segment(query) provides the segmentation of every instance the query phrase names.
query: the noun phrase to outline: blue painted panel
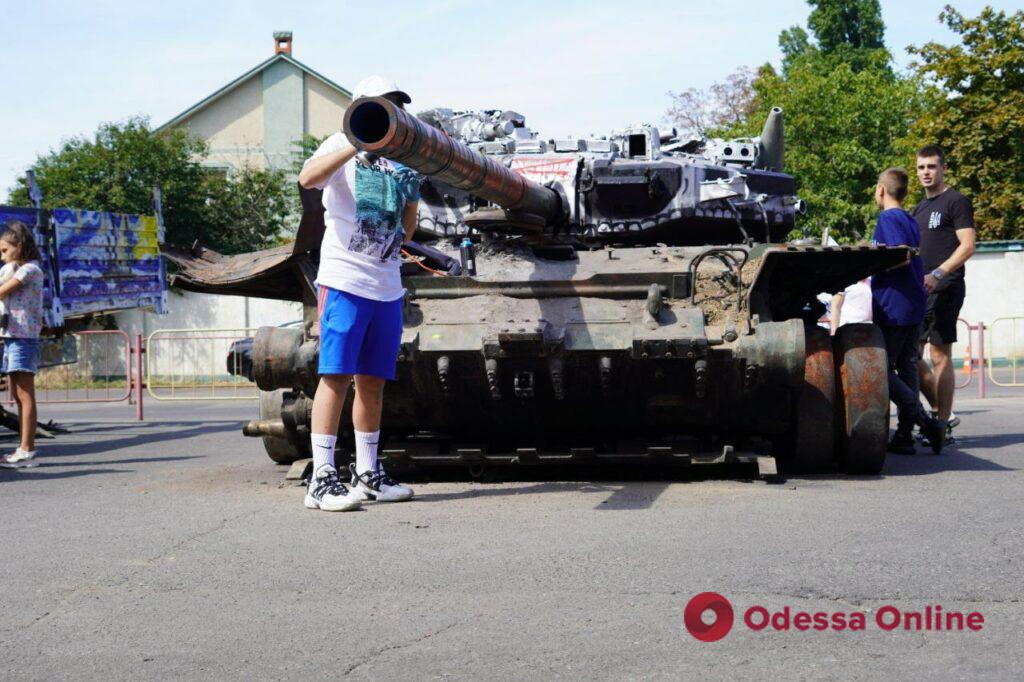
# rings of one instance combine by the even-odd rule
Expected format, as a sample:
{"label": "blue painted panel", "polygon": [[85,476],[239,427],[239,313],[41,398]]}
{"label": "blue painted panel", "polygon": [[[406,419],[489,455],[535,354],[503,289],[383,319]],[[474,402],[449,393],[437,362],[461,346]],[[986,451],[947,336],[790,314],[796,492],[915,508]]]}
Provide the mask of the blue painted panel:
{"label": "blue painted panel", "polygon": [[167,269],[159,250],[164,240],[164,229],[156,217],[70,209],[39,210],[28,208],[0,206],[0,230],[11,220],[19,220],[33,227],[42,257],[40,264],[46,276],[44,292],[44,324],[48,327],[62,327],[64,320],[89,314],[147,307],[165,314],[167,303]]}
{"label": "blue painted panel", "polygon": [[135,308],[152,308],[161,313],[166,312],[167,277],[159,246],[164,242],[164,230],[155,217],[69,209],[55,209],[52,214],[57,262],[60,275],[60,296],[66,316]]}

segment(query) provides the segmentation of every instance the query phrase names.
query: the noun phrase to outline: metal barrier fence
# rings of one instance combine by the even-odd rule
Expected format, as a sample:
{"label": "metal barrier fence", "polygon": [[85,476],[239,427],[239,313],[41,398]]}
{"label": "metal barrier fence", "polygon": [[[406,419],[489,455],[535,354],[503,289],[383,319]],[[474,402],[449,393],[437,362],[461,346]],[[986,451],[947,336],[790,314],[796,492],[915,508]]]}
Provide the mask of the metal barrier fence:
{"label": "metal barrier fence", "polygon": [[962,318],[958,318],[958,325],[963,325],[966,329],[967,345],[965,351],[964,363],[960,374],[966,374],[966,380],[955,384],[956,389],[966,388],[973,383],[976,371],[978,378],[978,398],[984,398],[986,389],[984,372],[985,360],[985,333],[986,327],[984,323],[972,324]]}
{"label": "metal barrier fence", "polygon": [[[989,380],[995,385],[1003,387],[1024,387],[1024,381],[1018,380],[1018,364],[1024,365],[1024,346],[1020,345],[1018,339],[1024,340],[1024,316],[1005,316],[994,319],[988,326],[990,333],[989,339],[987,371]],[[1011,369],[1009,382],[1000,381],[994,376],[993,368],[995,364],[993,360],[1000,348],[1005,348],[1008,361]],[[1009,332],[1000,332],[1004,334],[1009,333],[1008,344],[999,344],[1002,340],[995,330],[1002,330],[1009,326]],[[1018,335],[1018,327],[1023,331]]]}
{"label": "metal barrier fence", "polygon": [[[73,335],[78,361],[70,364],[60,364],[40,369],[36,377],[35,386],[37,403],[44,404],[79,403],[110,403],[130,401],[133,382],[131,374],[132,366],[132,350],[129,335],[121,330],[80,331]],[[8,380],[8,391],[2,402],[9,405],[14,403],[11,384]]]}
{"label": "metal barrier fence", "polygon": [[254,400],[259,398],[259,390],[251,379],[251,344],[256,328],[222,328],[218,329],[170,329],[153,331],[147,338],[145,348],[146,359],[145,386],[151,398],[164,401],[205,400]]}

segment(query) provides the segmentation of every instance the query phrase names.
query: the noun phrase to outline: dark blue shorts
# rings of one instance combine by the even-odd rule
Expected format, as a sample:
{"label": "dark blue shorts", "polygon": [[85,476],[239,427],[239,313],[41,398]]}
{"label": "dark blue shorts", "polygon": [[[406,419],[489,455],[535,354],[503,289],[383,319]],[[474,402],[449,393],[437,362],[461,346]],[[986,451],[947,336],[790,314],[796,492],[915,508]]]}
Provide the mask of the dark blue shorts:
{"label": "dark blue shorts", "polygon": [[397,356],[401,345],[402,325],[402,299],[386,302],[378,301],[321,286],[318,293],[318,305],[320,320],[319,374],[371,375],[390,380],[395,378]]}

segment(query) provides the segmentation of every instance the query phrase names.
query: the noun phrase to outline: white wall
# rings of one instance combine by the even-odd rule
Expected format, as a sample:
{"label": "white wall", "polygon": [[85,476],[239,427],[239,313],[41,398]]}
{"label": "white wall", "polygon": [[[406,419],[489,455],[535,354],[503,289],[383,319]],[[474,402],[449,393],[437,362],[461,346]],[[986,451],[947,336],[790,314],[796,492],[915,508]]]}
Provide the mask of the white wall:
{"label": "white wall", "polygon": [[132,335],[139,333],[146,335],[158,329],[227,328],[255,328],[261,326],[275,326],[302,318],[302,307],[300,303],[266,299],[182,292],[172,288],[168,295],[168,314],[163,315],[135,310],[114,314],[118,327]]}
{"label": "white wall", "polygon": [[[1024,317],[1024,250],[999,252],[978,252],[966,263],[966,297],[960,316],[972,324],[980,322],[990,325],[996,318],[1010,316]],[[986,330],[986,352],[996,358],[1006,358],[1011,351],[1012,327],[1016,325],[1018,357],[1024,354],[1024,319],[1014,322],[1000,322],[993,330]],[[962,325],[958,329],[958,341],[954,348],[953,357],[962,357],[966,344],[964,329]]]}
{"label": "white wall", "polygon": [[[163,315],[135,310],[115,314],[115,319],[120,329],[128,333],[134,343],[135,335],[140,333],[148,339],[153,332],[160,330],[201,330],[197,331],[158,334],[146,348],[151,355],[147,358],[154,375],[169,376],[173,375],[186,382],[190,376],[208,379],[211,375],[222,378],[227,374],[226,359],[230,346],[235,340],[253,335],[257,327],[274,326],[303,319],[301,303],[252,298],[191,293],[171,289],[168,296],[168,314]],[[215,333],[200,331],[209,329],[223,330]]]}

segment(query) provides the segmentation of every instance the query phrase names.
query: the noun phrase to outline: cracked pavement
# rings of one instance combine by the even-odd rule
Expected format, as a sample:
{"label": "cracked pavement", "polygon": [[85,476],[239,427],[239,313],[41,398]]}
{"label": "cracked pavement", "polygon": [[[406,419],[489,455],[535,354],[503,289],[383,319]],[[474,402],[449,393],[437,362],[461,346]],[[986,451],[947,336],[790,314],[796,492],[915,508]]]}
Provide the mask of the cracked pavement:
{"label": "cracked pavement", "polygon": [[[355,679],[733,678],[742,676],[858,679],[884,676],[1009,679],[1024,667],[1024,526],[1020,523],[1024,486],[1024,391],[1003,391],[984,401],[958,394],[959,444],[944,456],[889,457],[883,477],[800,476],[775,485],[712,469],[658,480],[640,472],[581,471],[528,474],[491,483],[453,480],[416,483],[415,501],[337,515],[304,509],[300,489],[264,456],[259,440],[240,437],[240,425],[256,409],[252,403],[147,403],[147,422],[137,424],[128,405],[41,405],[40,419],[55,419],[73,432],[40,444],[41,467],[24,471],[0,471],[0,541],[5,579],[0,585],[0,668],[5,679],[104,678],[262,679],[348,677]],[[749,630],[742,613],[752,607],[866,614],[870,625],[865,632]],[[938,603],[947,611],[980,611],[986,620],[981,632],[883,631],[871,625],[881,606],[917,611]],[[720,642],[702,644],[683,630],[682,611],[690,597],[702,591],[718,591],[732,602],[736,619],[732,631]],[[15,447],[13,438],[0,433],[1,447]]]}

